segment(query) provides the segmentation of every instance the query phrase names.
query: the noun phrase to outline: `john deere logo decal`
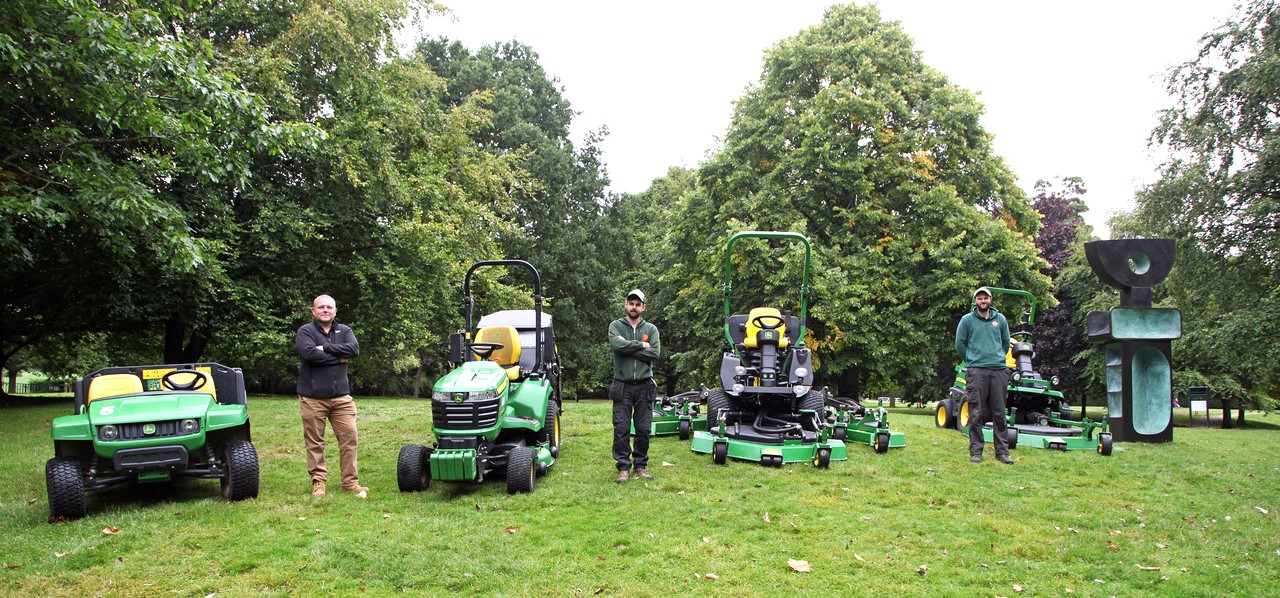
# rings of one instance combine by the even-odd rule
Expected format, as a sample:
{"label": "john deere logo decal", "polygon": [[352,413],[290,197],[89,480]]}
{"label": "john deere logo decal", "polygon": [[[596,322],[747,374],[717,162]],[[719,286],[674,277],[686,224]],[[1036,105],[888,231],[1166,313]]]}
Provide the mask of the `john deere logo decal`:
{"label": "john deere logo decal", "polygon": [[764,338],[769,339],[773,339],[774,337],[773,331],[766,331],[764,335]]}
{"label": "john deere logo decal", "polygon": [[152,435],[156,433],[156,428],[155,424],[148,423],[143,425],[143,431],[144,435]]}
{"label": "john deere logo decal", "polygon": [[466,400],[466,393],[454,393],[453,397],[454,403],[460,403]]}

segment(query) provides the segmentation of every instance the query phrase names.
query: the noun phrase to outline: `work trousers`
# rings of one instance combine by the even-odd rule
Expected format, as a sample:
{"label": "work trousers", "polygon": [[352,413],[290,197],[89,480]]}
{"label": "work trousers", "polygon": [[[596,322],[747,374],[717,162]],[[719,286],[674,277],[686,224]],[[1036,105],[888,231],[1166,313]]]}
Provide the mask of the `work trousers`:
{"label": "work trousers", "polygon": [[303,433],[307,454],[307,467],[313,482],[327,482],[327,469],[325,463],[325,439],[326,421],[331,424],[338,442],[342,488],[352,490],[359,487],[357,459],[357,411],[353,398],[349,395],[331,398],[315,398],[299,396],[303,426]]}
{"label": "work trousers", "polygon": [[[613,403],[613,438],[612,453],[618,471],[626,471],[633,467],[638,469],[647,467],[649,447],[653,413],[652,409],[657,387],[651,379],[631,383],[614,380],[608,393]],[[634,442],[631,441],[631,428],[633,424],[635,429]]]}
{"label": "work trousers", "polygon": [[971,456],[981,456],[984,446],[983,428],[985,420],[989,417],[992,421],[993,443],[996,457],[1007,457],[1009,453],[1007,432],[1006,409],[1007,387],[1010,375],[1007,368],[992,369],[980,368],[967,368],[965,380],[969,405],[969,448]]}

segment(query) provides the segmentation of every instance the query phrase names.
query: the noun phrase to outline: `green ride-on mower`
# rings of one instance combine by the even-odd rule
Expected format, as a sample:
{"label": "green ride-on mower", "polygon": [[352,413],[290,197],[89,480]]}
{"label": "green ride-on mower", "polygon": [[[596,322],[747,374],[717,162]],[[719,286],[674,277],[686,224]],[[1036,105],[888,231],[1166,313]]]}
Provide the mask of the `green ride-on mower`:
{"label": "green ride-on mower", "polygon": [[[806,236],[790,232],[743,231],[729,237],[725,253],[724,328],[725,347],[720,368],[721,386],[707,391],[707,430],[693,432],[691,448],[694,452],[712,454],[714,463],[725,464],[728,458],[759,462],[764,465],[780,467],[785,463],[808,461],[821,468],[827,468],[832,460],[847,459],[845,443],[830,436],[832,428],[824,424],[823,416],[826,391],[812,389],[814,375],[811,351],[804,344],[811,246]],[[730,301],[732,248],[736,240],[749,237],[801,241],[805,249],[800,295],[800,318],[771,307],[756,307],[746,314],[732,314]]]}
{"label": "green ride-on mower", "polygon": [[259,488],[259,463],[252,443],[242,370],[213,363],[105,367],[81,378],[74,385],[74,413],[53,419],[51,432],[56,456],[46,462],[46,479],[51,521],[76,519],[86,516],[86,492],[128,482],[143,484],[167,482],[177,477],[217,478],[224,498],[235,501],[257,497]]}
{"label": "green ride-on mower", "polygon": [[[451,360],[456,367],[435,383],[432,394],[432,428],[436,441],[431,447],[412,443],[401,448],[397,464],[397,483],[402,493],[426,490],[431,482],[481,482],[494,473],[505,473],[508,493],[533,492],[536,478],[553,466],[560,447],[561,371],[549,314],[543,313],[540,277],[534,266],[522,260],[492,260],[477,262],[467,272],[464,281],[464,314],[466,329],[451,335]],[[534,310],[502,310],[483,317],[473,330],[471,280],[477,269],[490,266],[514,266],[528,269],[534,284]]]}
{"label": "green ride-on mower", "polygon": [[827,396],[825,400],[824,414],[827,425],[831,426],[831,437],[837,440],[870,445],[877,453],[885,453],[890,448],[901,448],[906,446],[905,435],[901,432],[889,431],[887,412],[881,405],[873,409],[866,407],[857,399]]}
{"label": "green ride-on mower", "polygon": [[695,430],[707,430],[707,416],[702,410],[702,406],[709,391],[704,387],[699,390],[691,390],[669,396],[660,396],[655,399],[652,408],[651,436],[678,435],[680,440],[688,440]]}
{"label": "green ride-on mower", "polygon": [[[1006,400],[1009,448],[1032,447],[1056,450],[1095,450],[1103,456],[1112,454],[1112,438],[1105,421],[1092,421],[1086,417],[1076,420],[1062,393],[1054,388],[1059,382],[1056,376],[1046,380],[1033,367],[1034,348],[1032,330],[1036,313],[1036,300],[1033,294],[1021,290],[987,287],[995,295],[1009,295],[1024,303],[1023,320],[1011,335],[1011,345],[1005,361],[1011,371]],[[955,427],[968,436],[970,416],[965,377],[966,363],[956,365],[956,377],[947,397],[938,402],[935,412],[936,427]],[[992,441],[993,428],[988,416],[983,432],[986,441]]]}

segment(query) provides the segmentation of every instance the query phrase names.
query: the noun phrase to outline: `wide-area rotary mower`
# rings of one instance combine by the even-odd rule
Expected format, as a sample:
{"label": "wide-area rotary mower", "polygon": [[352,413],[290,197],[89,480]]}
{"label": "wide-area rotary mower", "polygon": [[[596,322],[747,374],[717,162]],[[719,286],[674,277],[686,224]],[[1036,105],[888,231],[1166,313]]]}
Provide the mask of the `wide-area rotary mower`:
{"label": "wide-area rotary mower", "polygon": [[[724,346],[720,369],[721,386],[705,390],[707,430],[693,432],[691,450],[711,454],[715,463],[724,465],[729,457],[779,467],[785,463],[808,461],[824,469],[833,461],[848,458],[843,437],[878,442],[887,450],[892,438],[882,413],[870,415],[848,402],[830,403],[838,407],[828,411],[829,394],[826,389],[813,389],[814,372],[812,355],[804,340],[808,303],[811,246],[807,237],[793,232],[746,231],[732,234],[726,243],[724,285]],[[745,314],[733,314],[731,304],[733,243],[744,238],[801,242],[804,250],[798,317],[771,307],[755,307]],[[863,430],[876,430],[863,437]]]}
{"label": "wide-area rotary mower", "polygon": [[704,387],[698,390],[691,390],[668,396],[660,396],[655,399],[652,410],[651,436],[678,435],[680,440],[688,440],[694,431],[707,429],[707,417],[703,407],[709,391]]}
{"label": "wide-area rotary mower", "polygon": [[[993,294],[1011,297],[1024,304],[1023,318],[1011,335],[1011,345],[1006,357],[1006,365],[1011,371],[1006,400],[1009,448],[1032,447],[1056,450],[1095,450],[1102,455],[1110,455],[1112,451],[1112,438],[1105,421],[1093,421],[1084,416],[1077,420],[1062,393],[1054,388],[1059,382],[1056,376],[1045,379],[1034,369],[1033,360],[1035,354],[1032,329],[1036,313],[1035,295],[1026,291],[986,286]],[[965,435],[969,434],[970,411],[967,397],[965,375],[966,363],[956,365],[956,377],[947,397],[939,401],[935,409],[935,423],[937,427],[955,427]],[[986,416],[983,432],[986,441],[991,442],[993,431],[990,417]]]}
{"label": "wide-area rotary mower", "polygon": [[[505,474],[508,493],[533,492],[537,476],[545,473],[555,462],[560,446],[561,369],[552,328],[552,316],[543,312],[540,276],[534,266],[522,260],[491,260],[478,262],[467,271],[464,281],[464,317],[467,328],[451,335],[451,360],[456,366],[434,384],[431,401],[434,445],[410,444],[402,447],[397,461],[397,482],[401,492],[425,491],[431,482],[480,482],[495,474]],[[471,282],[475,271],[488,266],[518,267],[527,270],[532,277],[535,307],[531,310],[505,310],[483,316],[473,330]]]}
{"label": "wide-area rotary mower", "polygon": [[46,478],[51,520],[70,520],[86,516],[86,492],[129,482],[144,484],[167,482],[179,477],[219,479],[222,496],[233,501],[257,497],[259,488],[259,462],[251,439],[243,371],[211,362],[207,363],[108,367],[88,374],[74,384],[74,413],[53,419],[51,431],[56,456],[46,463]]}

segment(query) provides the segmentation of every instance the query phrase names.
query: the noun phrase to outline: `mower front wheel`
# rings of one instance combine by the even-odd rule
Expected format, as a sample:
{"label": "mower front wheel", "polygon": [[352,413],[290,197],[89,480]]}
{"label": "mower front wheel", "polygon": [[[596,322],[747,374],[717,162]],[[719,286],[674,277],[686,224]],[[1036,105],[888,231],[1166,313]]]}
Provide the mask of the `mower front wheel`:
{"label": "mower front wheel", "polygon": [[1108,456],[1112,455],[1113,445],[1112,435],[1109,433],[1101,433],[1098,439],[1099,441],[1097,449],[1098,453],[1103,456]]}
{"label": "mower front wheel", "polygon": [[831,448],[819,448],[815,455],[814,462],[815,466],[821,469],[826,469],[830,467],[831,453]]}
{"label": "mower front wheel", "polygon": [[680,440],[689,440],[691,433],[691,424],[690,420],[685,420],[683,419],[679,421],[678,428],[678,436]]}
{"label": "mower front wheel", "polygon": [[60,519],[71,520],[82,518],[86,515],[86,507],[84,481],[80,471],[79,459],[64,457],[48,459],[46,466],[46,479],[51,521]]}
{"label": "mower front wheel", "polygon": [[876,434],[874,442],[874,449],[877,454],[882,454],[888,452],[890,441],[890,434],[882,432]]}
{"label": "mower front wheel", "polygon": [[397,469],[397,479],[399,490],[403,492],[414,492],[423,491],[428,488],[431,479],[429,454],[425,446],[417,444],[411,444],[403,446],[398,456]]}
{"label": "mower front wheel", "polygon": [[223,459],[225,471],[221,480],[221,492],[223,497],[232,501],[237,501],[257,497],[259,492],[260,477],[259,472],[259,461],[254,446],[246,440],[232,440],[223,445]]}
{"label": "mower front wheel", "polygon": [[847,434],[848,428],[844,426],[837,426],[832,430],[831,437],[832,439],[842,441],[847,438]]}
{"label": "mower front wheel", "polygon": [[511,450],[508,457],[507,472],[507,490],[509,494],[525,492],[533,493],[537,469],[536,464],[537,450],[529,447],[518,447]]}
{"label": "mower front wheel", "polygon": [[727,443],[722,442],[714,443],[712,455],[714,464],[725,465],[727,461],[727,456],[728,450]]}
{"label": "mower front wheel", "polygon": [[1011,450],[1017,448],[1018,438],[1019,431],[1014,427],[1011,426],[1007,428],[1007,448]]}

